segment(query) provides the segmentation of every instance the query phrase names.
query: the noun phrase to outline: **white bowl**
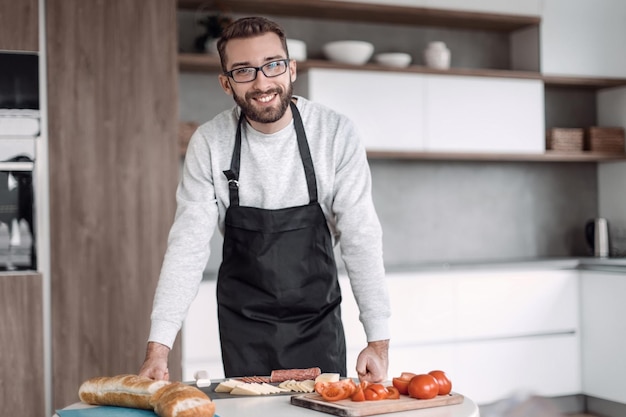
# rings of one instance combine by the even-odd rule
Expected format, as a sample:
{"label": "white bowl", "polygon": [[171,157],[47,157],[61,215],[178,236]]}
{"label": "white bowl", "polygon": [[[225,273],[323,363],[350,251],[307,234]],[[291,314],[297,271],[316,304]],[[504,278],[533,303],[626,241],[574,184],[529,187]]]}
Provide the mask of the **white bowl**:
{"label": "white bowl", "polygon": [[391,67],[402,68],[407,67],[411,63],[412,59],[411,55],[407,53],[380,53],[375,56],[374,59],[379,64]]}
{"label": "white bowl", "polygon": [[349,64],[359,65],[364,64],[369,61],[374,51],[374,47],[371,43],[363,41],[353,41],[348,40],[344,41],[336,41],[328,43],[323,46],[323,51],[326,58],[332,61]]}
{"label": "white bowl", "polygon": [[297,61],[305,61],[307,58],[307,50],[306,43],[300,40],[292,39],[286,39],[289,57]]}

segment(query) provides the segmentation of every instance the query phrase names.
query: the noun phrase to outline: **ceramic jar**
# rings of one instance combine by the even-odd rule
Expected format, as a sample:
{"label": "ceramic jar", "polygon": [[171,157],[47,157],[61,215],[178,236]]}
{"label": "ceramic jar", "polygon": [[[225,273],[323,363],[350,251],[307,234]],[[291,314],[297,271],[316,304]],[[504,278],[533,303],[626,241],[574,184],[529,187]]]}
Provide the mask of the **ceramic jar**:
{"label": "ceramic jar", "polygon": [[424,59],[427,66],[432,68],[441,69],[448,69],[450,65],[451,54],[445,43],[440,41],[430,42],[427,47],[424,51]]}

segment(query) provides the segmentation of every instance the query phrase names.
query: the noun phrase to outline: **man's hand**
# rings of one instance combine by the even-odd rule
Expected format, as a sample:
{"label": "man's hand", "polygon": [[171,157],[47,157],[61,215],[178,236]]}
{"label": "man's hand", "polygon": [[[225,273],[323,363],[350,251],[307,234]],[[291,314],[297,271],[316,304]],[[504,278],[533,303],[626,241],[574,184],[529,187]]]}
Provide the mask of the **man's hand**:
{"label": "man's hand", "polygon": [[138,374],[155,380],[169,380],[169,373],[167,365],[170,348],[164,345],[154,342],[149,342],[147,348],[144,362]]}
{"label": "man's hand", "polygon": [[367,347],[362,350],[357,358],[356,369],[359,380],[375,383],[383,382],[387,378],[388,364],[388,354],[389,340],[382,340],[380,341],[369,342]]}

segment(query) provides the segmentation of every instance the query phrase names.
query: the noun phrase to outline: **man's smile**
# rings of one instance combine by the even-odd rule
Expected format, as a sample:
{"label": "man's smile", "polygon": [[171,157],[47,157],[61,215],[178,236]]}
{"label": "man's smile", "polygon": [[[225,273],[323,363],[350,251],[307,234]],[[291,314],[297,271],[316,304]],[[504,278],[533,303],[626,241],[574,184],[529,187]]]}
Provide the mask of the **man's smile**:
{"label": "man's smile", "polygon": [[254,100],[258,101],[265,104],[268,103],[274,99],[278,95],[275,93],[271,94],[265,94],[255,97]]}

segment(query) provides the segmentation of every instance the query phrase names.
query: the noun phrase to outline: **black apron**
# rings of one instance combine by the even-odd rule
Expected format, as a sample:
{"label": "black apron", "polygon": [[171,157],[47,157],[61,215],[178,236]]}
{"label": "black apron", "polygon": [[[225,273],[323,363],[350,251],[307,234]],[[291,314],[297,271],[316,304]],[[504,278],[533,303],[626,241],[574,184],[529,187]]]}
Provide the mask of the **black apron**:
{"label": "black apron", "polygon": [[331,238],[324,214],[317,200],[316,178],[302,121],[295,104],[290,103],[301,157],[304,167],[310,201],[308,205],[271,210],[239,205],[238,183],[241,143],[241,132],[244,116],[240,115],[230,170],[223,172],[229,180],[230,205],[226,212],[222,263],[219,270],[217,286],[218,318],[225,377],[267,375],[276,369],[320,367],[323,372],[336,372],[346,376],[346,349],[340,310],[341,296]]}

